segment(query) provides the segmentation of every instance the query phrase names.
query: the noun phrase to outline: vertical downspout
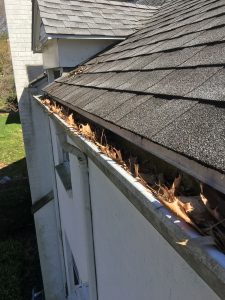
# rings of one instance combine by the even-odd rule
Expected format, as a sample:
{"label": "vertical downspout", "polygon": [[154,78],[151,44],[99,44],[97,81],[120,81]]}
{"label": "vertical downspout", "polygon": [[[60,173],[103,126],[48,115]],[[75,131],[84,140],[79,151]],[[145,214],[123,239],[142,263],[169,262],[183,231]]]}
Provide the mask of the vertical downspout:
{"label": "vertical downspout", "polygon": [[95,251],[93,233],[92,207],[91,198],[89,178],[88,161],[87,157],[80,149],[73,145],[69,143],[62,140],[62,136],[59,135],[60,142],[62,142],[62,148],[66,151],[76,156],[79,163],[82,184],[81,188],[83,192],[84,197],[86,217],[85,218],[86,230],[88,246],[88,256],[89,262],[88,260],[89,271],[90,285],[89,283],[90,291],[90,300],[98,300],[97,283],[96,261],[95,256]]}

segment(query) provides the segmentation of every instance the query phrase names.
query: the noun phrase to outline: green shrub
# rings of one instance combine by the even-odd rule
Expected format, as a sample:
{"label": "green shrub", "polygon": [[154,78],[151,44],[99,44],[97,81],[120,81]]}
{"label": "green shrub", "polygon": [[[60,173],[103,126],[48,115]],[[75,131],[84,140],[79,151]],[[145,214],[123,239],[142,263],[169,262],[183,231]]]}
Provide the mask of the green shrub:
{"label": "green shrub", "polygon": [[11,105],[13,104],[14,105],[16,97],[14,81],[13,72],[10,53],[9,44],[8,40],[4,37],[0,37],[0,109],[7,108],[12,109],[10,108],[15,108]]}

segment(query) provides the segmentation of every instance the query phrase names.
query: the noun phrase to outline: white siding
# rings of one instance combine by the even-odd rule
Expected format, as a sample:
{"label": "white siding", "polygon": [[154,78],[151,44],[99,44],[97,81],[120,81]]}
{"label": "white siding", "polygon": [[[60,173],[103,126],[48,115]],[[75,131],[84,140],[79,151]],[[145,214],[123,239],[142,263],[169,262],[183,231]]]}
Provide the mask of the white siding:
{"label": "white siding", "polygon": [[137,210],[129,201],[97,167],[90,159],[89,161],[90,183],[92,204],[93,222],[98,289],[99,300],[135,300],[139,299],[144,300],[187,300],[191,299],[206,300],[220,300],[217,296],[207,285],[190,267],[152,226]]}
{"label": "white siding", "polygon": [[[57,191],[60,210],[60,216],[62,229],[62,233],[66,236],[70,249],[78,269],[79,274],[79,278],[82,283],[88,283],[90,291],[93,291],[89,298],[90,300],[95,299],[95,278],[93,267],[93,247],[89,225],[90,217],[89,196],[89,192],[86,179],[87,171],[87,167],[85,161],[79,162],[76,156],[69,154],[71,171],[72,187],[73,192],[66,190],[58,173],[56,172]],[[60,143],[57,137],[61,132],[55,127],[53,122],[51,122],[51,127],[54,159],[55,165],[61,164],[59,152]],[[68,290],[71,291],[74,289],[68,280]],[[68,261],[66,259],[66,267],[67,265]],[[66,257],[66,252],[63,256]]]}
{"label": "white siding", "polygon": [[59,67],[59,57],[58,42],[55,38],[54,40],[49,40],[43,50],[43,65],[44,69],[49,69]]}
{"label": "white siding", "polygon": [[[56,174],[57,189],[54,194],[58,196],[60,215],[61,231],[66,234],[71,251],[76,262],[82,283],[90,283],[94,270],[90,266],[90,254],[89,250],[90,242],[86,223],[90,208],[85,201],[85,191],[90,190],[91,208],[93,224],[93,233],[95,256],[98,300],[182,300],[196,299],[201,300],[220,300],[214,292],[170,245],[153,227],[118,189],[89,158],[88,163],[89,179],[84,180],[81,169],[81,163],[74,155],[70,154],[71,177],[72,183],[72,193],[65,190],[60,177]],[[63,280],[60,272],[55,272],[57,257],[56,253],[57,245],[57,236],[54,231],[57,227],[54,220],[54,203],[48,205],[36,214],[36,223],[42,264],[46,290],[49,294],[46,299],[64,299],[51,297],[50,291],[54,291],[54,281],[58,283],[58,288]],[[37,184],[36,193],[44,191],[45,184],[51,186],[51,174],[50,157],[53,153],[47,151],[47,131],[43,129],[48,117],[35,103],[33,112],[35,123],[35,137],[33,147],[35,152],[33,164],[40,177],[32,178],[32,182]],[[61,130],[56,132],[54,122],[51,122],[51,130],[55,164],[60,163],[57,148],[57,134],[61,133]],[[38,168],[38,162],[44,154],[45,161]],[[37,150],[38,141],[42,141],[41,146]],[[52,250],[53,257],[49,256]],[[58,271],[60,266],[58,262]],[[71,139],[67,140],[72,143]]]}
{"label": "white siding", "polygon": [[95,55],[101,51],[102,51],[107,47],[116,42],[115,40],[97,40],[91,39],[89,40],[81,39],[79,40],[58,40],[59,42],[59,56],[60,66],[63,67],[70,67],[75,66],[90,58],[90,57]]}
{"label": "white siding", "polygon": [[32,202],[35,203],[52,190],[54,193],[55,198],[41,209],[35,213],[34,217],[37,236],[38,245],[45,295],[47,300],[65,300],[65,288],[64,267],[62,253],[62,248],[60,236],[61,232],[61,228],[58,217],[58,206],[57,193],[55,189],[55,177],[52,157],[51,138],[49,127],[49,121],[48,116],[44,113],[37,103],[33,102],[27,102],[26,109],[27,113],[26,128],[29,132],[26,131],[25,135],[26,143],[26,151],[28,147],[27,157],[30,187],[31,187]]}
{"label": "white siding", "polygon": [[117,42],[114,40],[99,40],[89,39],[90,40],[81,39],[77,40],[73,39],[57,39],[53,40],[49,40],[43,50],[43,55],[44,69],[63,67],[73,67],[79,64],[103,50],[111,44]]}

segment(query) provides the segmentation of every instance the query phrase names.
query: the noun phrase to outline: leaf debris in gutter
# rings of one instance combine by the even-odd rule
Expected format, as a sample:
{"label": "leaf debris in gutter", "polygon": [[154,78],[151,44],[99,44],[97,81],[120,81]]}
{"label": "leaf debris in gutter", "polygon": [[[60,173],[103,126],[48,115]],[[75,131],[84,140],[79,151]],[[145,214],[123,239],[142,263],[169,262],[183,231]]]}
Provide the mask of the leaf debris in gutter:
{"label": "leaf debris in gutter", "polygon": [[225,253],[225,196],[219,192],[202,183],[199,183],[199,193],[195,195],[185,195],[181,188],[182,177],[180,174],[174,178],[172,185],[165,184],[162,179],[158,175],[158,183],[156,177],[148,171],[146,173],[146,167],[144,163],[137,164],[137,159],[133,157],[125,158],[121,149],[116,148],[115,146],[108,143],[103,128],[100,135],[87,121],[85,124],[74,118],[75,113],[70,111],[52,100],[46,98],[40,101],[48,108],[49,112],[57,115],[68,124],[68,126],[74,133],[82,136],[96,145],[101,153],[106,155],[123,167],[126,171],[135,177],[138,182],[139,182],[165,206],[179,218],[187,223],[197,230],[202,236],[211,236],[213,239],[213,244],[216,245],[219,250]]}
{"label": "leaf debris in gutter", "polygon": [[84,71],[88,68],[85,66],[78,66],[77,68],[70,72],[68,76],[71,77],[75,77],[73,76],[79,75],[83,73],[84,73]]}

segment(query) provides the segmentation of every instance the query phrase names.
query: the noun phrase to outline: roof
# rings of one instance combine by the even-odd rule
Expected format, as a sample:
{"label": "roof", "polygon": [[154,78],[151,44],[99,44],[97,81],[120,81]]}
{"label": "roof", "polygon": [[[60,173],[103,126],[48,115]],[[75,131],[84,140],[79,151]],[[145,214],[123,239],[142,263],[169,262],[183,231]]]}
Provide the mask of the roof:
{"label": "roof", "polygon": [[29,83],[28,87],[35,87],[39,86],[39,83],[40,85],[42,81],[48,82],[47,74],[45,73],[43,73],[41,74],[35,78],[35,79],[30,82]]}
{"label": "roof", "polygon": [[137,4],[125,2],[102,0],[73,0],[69,1],[65,0],[37,0],[38,5],[40,12],[40,16],[42,20],[46,34],[51,35],[95,36],[120,37],[125,37],[135,32],[141,25],[141,21],[149,17],[157,9],[148,5]]}
{"label": "roof", "polygon": [[54,83],[45,88],[45,92],[50,96],[76,111],[87,113],[92,117],[96,117],[104,123],[109,122],[115,127],[125,130],[172,151],[178,153],[214,170],[224,173],[225,169],[225,39],[225,0],[195,0],[189,1],[178,0],[174,1],[167,1],[155,15],[145,22],[141,29],[120,43],[86,63],[86,68],[83,74],[56,79]]}

